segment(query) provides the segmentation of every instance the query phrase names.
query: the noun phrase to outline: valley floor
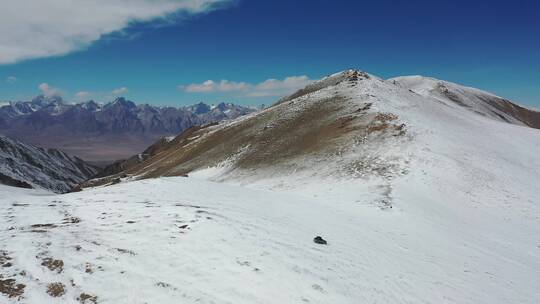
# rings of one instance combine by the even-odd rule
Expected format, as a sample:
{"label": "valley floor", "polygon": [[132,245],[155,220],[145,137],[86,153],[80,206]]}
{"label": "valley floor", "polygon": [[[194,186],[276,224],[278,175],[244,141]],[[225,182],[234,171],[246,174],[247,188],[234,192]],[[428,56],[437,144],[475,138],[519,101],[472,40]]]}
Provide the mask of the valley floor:
{"label": "valley floor", "polygon": [[[63,195],[1,187],[0,192],[0,303],[327,303],[538,303],[540,299],[540,227],[537,209],[528,211],[529,217],[501,209],[481,208],[477,205],[441,208],[441,204],[429,202],[421,194],[396,189],[394,208],[382,210],[376,205],[362,203],[363,198],[336,200],[315,196],[299,196],[291,192],[259,190],[190,178],[177,177],[138,181]],[[319,235],[328,240],[328,245],[315,244],[313,238]]]}

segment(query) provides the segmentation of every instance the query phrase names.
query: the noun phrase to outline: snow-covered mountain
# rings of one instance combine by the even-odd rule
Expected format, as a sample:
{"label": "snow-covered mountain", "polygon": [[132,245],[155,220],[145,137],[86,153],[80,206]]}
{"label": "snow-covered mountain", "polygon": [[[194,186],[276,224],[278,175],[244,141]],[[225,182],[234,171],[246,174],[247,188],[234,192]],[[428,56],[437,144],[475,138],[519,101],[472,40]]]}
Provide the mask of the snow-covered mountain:
{"label": "snow-covered mountain", "polygon": [[46,149],[27,144],[2,136],[0,136],[0,184],[28,188],[41,188],[61,193],[69,191],[76,185],[92,177],[97,173],[97,169],[78,158],[67,155],[65,152],[55,149]]}
{"label": "snow-covered mountain", "polygon": [[[138,178],[192,174],[205,176],[217,181],[225,181],[251,184],[268,183],[296,188],[299,183],[290,183],[287,179],[300,177],[309,186],[308,180],[329,178],[352,179],[365,177],[391,180],[410,171],[411,164],[428,150],[441,149],[434,154],[446,154],[451,148],[464,149],[458,152],[483,156],[488,150],[506,159],[520,159],[537,158],[527,149],[515,147],[516,138],[508,134],[516,132],[533,143],[540,131],[522,126],[538,127],[540,112],[529,110],[504,99],[482,91],[428,78],[406,77],[386,80],[358,71],[347,71],[330,76],[303,89],[289,97],[284,98],[275,105],[262,111],[231,121],[186,131],[167,143],[158,143],[159,148],[144,156],[146,161],[136,165],[124,166],[122,174]],[[484,140],[490,141],[484,146],[478,144]],[[465,134],[459,133],[466,125]],[[424,157],[433,158],[433,152]],[[515,156],[504,156],[504,152]]]}
{"label": "snow-covered mountain", "polygon": [[487,93],[437,80],[415,77],[385,80],[360,71],[345,71],[316,82],[262,111],[228,121],[189,129],[174,138],[164,139],[147,149],[139,162],[121,163],[117,174],[87,182],[83,191],[62,195],[0,187],[0,214],[6,221],[0,221],[0,262],[10,267],[0,267],[0,299],[7,303],[79,302],[94,303],[193,303],[458,303],[462,304],[533,303],[540,302],[540,244],[537,237],[540,233],[540,131],[534,121],[539,114]]}
{"label": "snow-covered mountain", "polygon": [[176,134],[190,127],[222,120],[234,118],[255,111],[254,108],[241,106],[229,103],[222,103],[212,107],[202,103],[193,106],[177,108],[171,107],[159,107],[146,104],[138,105],[124,98],[118,98],[112,102],[105,104],[99,104],[93,101],[75,104],[69,104],[64,102],[61,97],[55,96],[51,97],[39,96],[30,101],[22,102],[14,102],[0,107],[0,133],[22,141],[46,147],[61,148],[65,151],[88,160],[113,160],[125,158],[142,150],[161,137]]}

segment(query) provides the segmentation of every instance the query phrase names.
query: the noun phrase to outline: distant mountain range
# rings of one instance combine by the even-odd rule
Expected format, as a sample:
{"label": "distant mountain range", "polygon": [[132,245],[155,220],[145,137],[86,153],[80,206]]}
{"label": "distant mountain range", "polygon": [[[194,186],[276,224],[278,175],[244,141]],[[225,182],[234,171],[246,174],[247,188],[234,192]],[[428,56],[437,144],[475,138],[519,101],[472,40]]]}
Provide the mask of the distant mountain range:
{"label": "distant mountain range", "polygon": [[52,148],[60,148],[69,153],[90,161],[107,161],[125,158],[142,151],[161,137],[177,134],[193,126],[234,118],[256,111],[256,108],[241,106],[229,103],[223,103],[213,106],[201,103],[185,107],[159,107],[146,104],[137,105],[133,102],[121,97],[109,103],[100,104],[91,100],[83,103],[71,104],[64,102],[60,96],[48,97],[41,95],[29,101],[12,102],[0,108],[0,134],[24,141],[29,143]]}
{"label": "distant mountain range", "polygon": [[55,149],[45,149],[0,136],[0,184],[26,188],[42,188],[61,193],[69,191],[75,185],[93,176],[98,172],[97,168],[76,157],[69,156],[65,152]]}

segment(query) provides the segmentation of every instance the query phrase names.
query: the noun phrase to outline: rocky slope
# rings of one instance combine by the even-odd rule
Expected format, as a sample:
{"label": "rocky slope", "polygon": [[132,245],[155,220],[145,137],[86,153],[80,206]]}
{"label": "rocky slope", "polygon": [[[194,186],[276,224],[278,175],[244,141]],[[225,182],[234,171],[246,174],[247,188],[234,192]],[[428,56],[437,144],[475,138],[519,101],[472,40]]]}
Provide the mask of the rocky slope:
{"label": "rocky slope", "polygon": [[168,107],[158,107],[145,104],[138,105],[121,97],[112,102],[102,105],[93,101],[77,104],[67,104],[59,97],[50,97],[38,96],[31,101],[25,102],[16,102],[0,107],[0,133],[22,141],[46,147],[61,148],[65,151],[88,160],[97,161],[122,159],[141,151],[161,137],[176,134],[192,126],[233,118],[255,111],[253,108],[240,106],[228,103],[222,103],[215,106],[211,106],[201,103],[192,106],[180,108]]}
{"label": "rocky slope", "polygon": [[69,191],[72,187],[85,180],[93,176],[97,173],[97,168],[93,167],[77,157],[71,157],[64,152],[56,149],[45,149],[0,136],[0,183],[6,185],[27,188],[41,188],[61,193]]}

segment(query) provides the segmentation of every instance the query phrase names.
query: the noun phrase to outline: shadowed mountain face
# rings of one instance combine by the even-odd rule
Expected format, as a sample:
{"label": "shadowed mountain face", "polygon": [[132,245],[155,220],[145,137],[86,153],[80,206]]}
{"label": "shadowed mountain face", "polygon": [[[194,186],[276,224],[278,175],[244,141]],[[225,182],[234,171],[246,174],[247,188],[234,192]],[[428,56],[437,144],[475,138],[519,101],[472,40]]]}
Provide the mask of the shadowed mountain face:
{"label": "shadowed mountain face", "polygon": [[124,98],[118,98],[113,102],[103,105],[92,101],[76,104],[67,104],[59,97],[50,97],[38,96],[31,101],[13,103],[0,107],[0,134],[45,147],[60,148],[69,153],[83,158],[90,161],[107,161],[125,158],[143,150],[161,137],[179,133],[190,127],[222,120],[234,118],[255,111],[253,108],[240,106],[228,103],[222,103],[216,106],[211,106],[201,103],[192,106],[179,108],[169,107],[157,107],[145,104],[138,105]]}
{"label": "shadowed mountain face", "polygon": [[97,173],[97,168],[86,163],[82,160],[68,155],[62,151],[55,149],[45,149],[0,136],[0,184],[26,188],[42,188],[61,193],[69,191],[73,186],[93,176]]}

